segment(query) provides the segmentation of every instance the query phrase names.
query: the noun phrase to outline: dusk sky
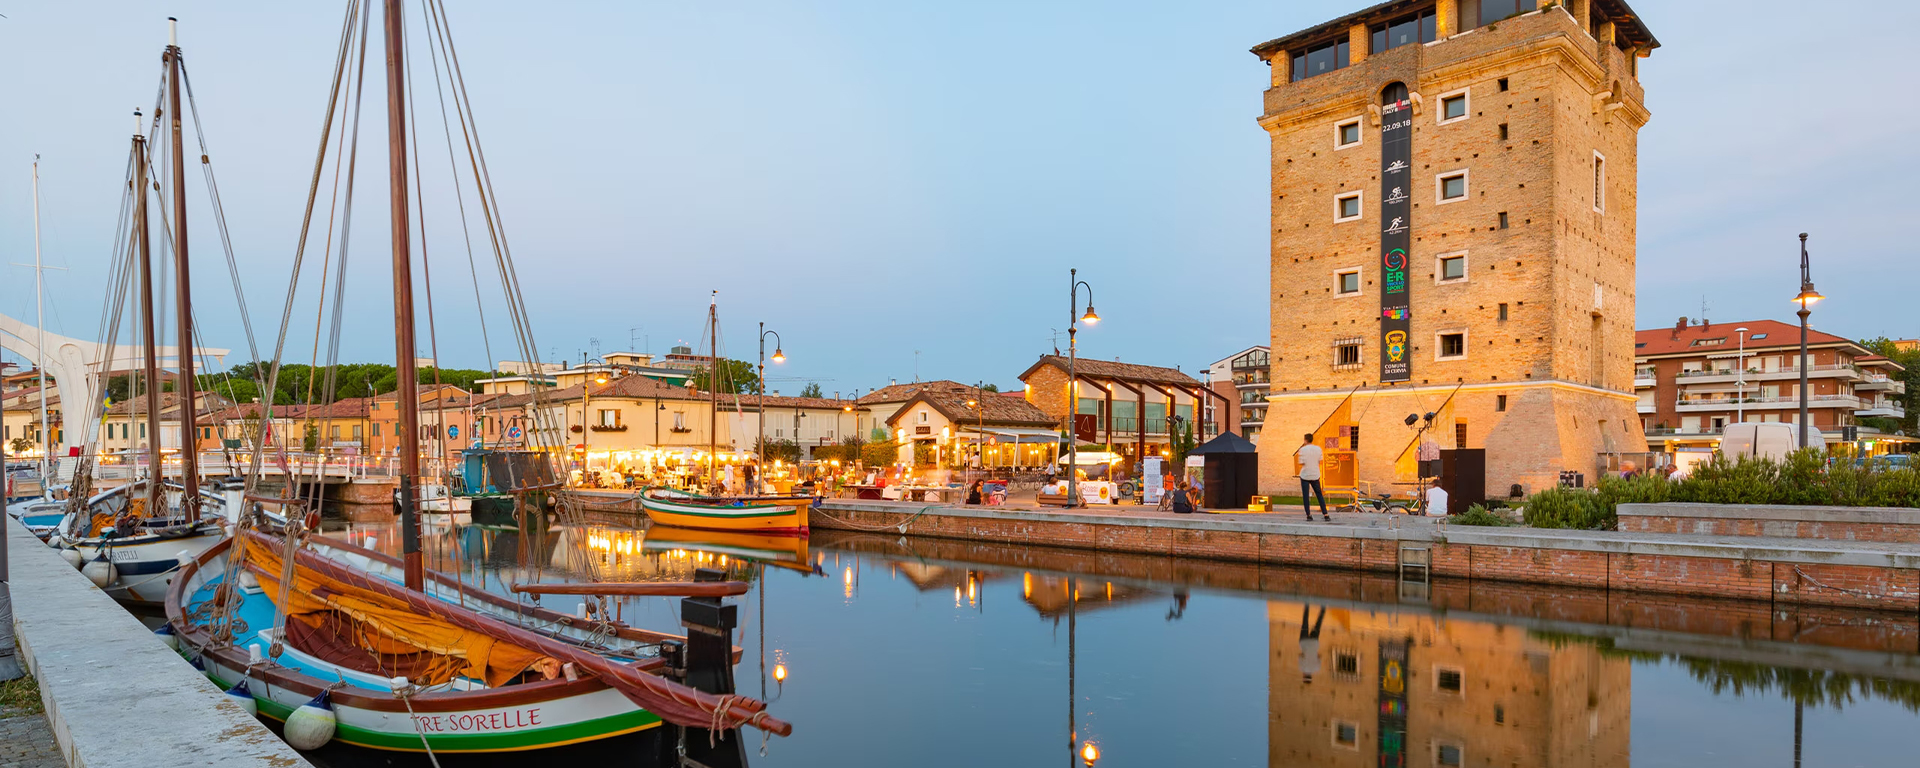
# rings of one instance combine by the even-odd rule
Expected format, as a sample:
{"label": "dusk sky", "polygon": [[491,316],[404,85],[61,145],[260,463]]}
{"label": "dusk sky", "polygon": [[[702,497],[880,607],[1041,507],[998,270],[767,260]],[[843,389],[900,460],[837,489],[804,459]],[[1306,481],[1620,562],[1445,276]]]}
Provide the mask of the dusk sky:
{"label": "dusk sky", "polygon": [[[858,1],[797,3],[449,3],[456,38],[542,357],[578,360],[596,337],[602,352],[698,341],[710,289],[720,290],[723,354],[752,361],[758,321],[781,332],[788,359],[771,388],[854,392],[917,376],[1012,385],[1035,356],[1065,345],[1067,269],[1078,266],[1104,321],[1081,334],[1084,356],[1195,369],[1268,337],[1268,140],[1256,123],[1268,74],[1249,46],[1358,10],[1367,0],[1188,3],[1084,2],[907,3]],[[1920,165],[1920,101],[1903,95],[1911,66],[1894,33],[1920,26],[1920,5],[1883,2],[1864,12],[1826,12],[1803,2],[1637,0],[1633,5],[1663,44],[1640,68],[1653,118],[1640,135],[1638,327],[1670,326],[1681,315],[1724,321],[1793,320],[1798,232],[1811,232],[1818,329],[1853,337],[1914,337],[1910,189],[1901,187]],[[268,344],[277,329],[345,3],[155,2],[1,3],[0,259],[33,261],[30,162],[41,155],[43,249],[49,266],[50,330],[95,339],[135,107],[152,108],[168,15],[176,15],[258,336]],[[370,64],[342,361],[392,361],[384,107],[377,48]],[[422,139],[440,358],[449,368],[487,366],[442,143]],[[189,176],[197,308],[206,342],[249,358],[199,174]],[[31,270],[5,266],[0,312],[32,322]],[[311,357],[316,293],[303,284],[286,360]],[[495,358],[513,359],[496,278],[481,274]],[[416,93],[422,134],[441,130],[430,89]]]}

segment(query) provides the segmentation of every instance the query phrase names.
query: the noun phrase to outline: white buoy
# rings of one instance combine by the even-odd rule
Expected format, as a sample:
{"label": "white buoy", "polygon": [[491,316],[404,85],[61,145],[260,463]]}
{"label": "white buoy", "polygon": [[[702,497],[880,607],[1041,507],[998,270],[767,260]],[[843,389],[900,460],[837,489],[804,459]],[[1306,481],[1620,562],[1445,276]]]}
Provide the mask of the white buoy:
{"label": "white buoy", "polygon": [[180,646],[179,638],[170,624],[165,624],[154,630],[154,634],[166,645],[170,648],[177,651]]}
{"label": "white buoy", "polygon": [[311,750],[323,746],[331,740],[335,732],[337,719],[329,700],[329,693],[323,690],[318,696],[293,711],[286,719],[283,732],[285,741],[296,750]]}
{"label": "white buoy", "polygon": [[60,553],[61,557],[71,566],[77,569],[81,568],[84,563],[84,558],[78,550],[73,548],[61,548]]}
{"label": "white buoy", "polygon": [[107,560],[104,554],[96,554],[94,558],[86,563],[81,570],[82,574],[95,586],[103,589],[117,579],[117,569],[111,561]]}
{"label": "white buoy", "polygon": [[225,691],[226,697],[246,711],[250,715],[257,715],[259,706],[250,691],[247,681],[243,679]]}

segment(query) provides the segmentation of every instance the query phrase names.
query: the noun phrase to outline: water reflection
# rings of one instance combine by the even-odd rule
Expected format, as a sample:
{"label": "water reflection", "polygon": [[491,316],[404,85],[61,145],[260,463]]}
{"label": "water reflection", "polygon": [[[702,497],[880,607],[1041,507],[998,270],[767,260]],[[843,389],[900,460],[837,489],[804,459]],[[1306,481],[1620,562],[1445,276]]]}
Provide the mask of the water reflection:
{"label": "water reflection", "polygon": [[[778,712],[797,723],[794,738],[774,740],[755,766],[866,766],[1083,765],[1086,744],[1096,744],[1099,765],[1504,766],[1638,766],[1751,764],[1884,764],[1920,750],[1920,626],[1911,615],[1638,596],[1592,590],[1441,580],[1416,587],[1386,575],[871,535],[819,534],[811,540],[757,541],[641,527],[617,516],[586,527],[535,526],[527,531],[452,525],[428,533],[429,562],[498,590],[534,580],[688,581],[695,567],[717,567],[756,586],[741,604],[739,688],[778,701]],[[650,629],[679,631],[672,601],[631,597],[615,606],[621,620]],[[398,543],[391,525],[355,523],[328,533],[391,552]]]}

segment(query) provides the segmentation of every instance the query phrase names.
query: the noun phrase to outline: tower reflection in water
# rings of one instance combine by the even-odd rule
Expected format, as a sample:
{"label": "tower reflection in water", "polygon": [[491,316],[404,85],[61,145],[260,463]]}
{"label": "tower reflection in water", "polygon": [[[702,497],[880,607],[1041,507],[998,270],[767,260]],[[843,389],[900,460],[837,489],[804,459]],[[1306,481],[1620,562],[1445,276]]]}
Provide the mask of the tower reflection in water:
{"label": "tower reflection in water", "polygon": [[1269,601],[1269,765],[1330,767],[1473,766],[1627,766],[1630,746],[1631,662],[1626,658],[1606,655],[1594,644],[1537,635],[1519,627],[1408,613],[1289,601]]}

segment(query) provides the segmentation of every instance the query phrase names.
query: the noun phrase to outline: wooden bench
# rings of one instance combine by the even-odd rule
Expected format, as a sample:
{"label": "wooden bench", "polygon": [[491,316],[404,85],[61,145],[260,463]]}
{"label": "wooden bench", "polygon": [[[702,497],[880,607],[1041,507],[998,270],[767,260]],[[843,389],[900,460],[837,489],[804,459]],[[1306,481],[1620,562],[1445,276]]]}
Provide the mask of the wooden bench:
{"label": "wooden bench", "polygon": [[1063,493],[1057,494],[1053,494],[1043,492],[1036,494],[1036,501],[1039,505],[1046,506],[1052,506],[1067,507],[1078,506],[1069,503],[1067,495]]}

